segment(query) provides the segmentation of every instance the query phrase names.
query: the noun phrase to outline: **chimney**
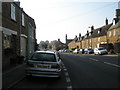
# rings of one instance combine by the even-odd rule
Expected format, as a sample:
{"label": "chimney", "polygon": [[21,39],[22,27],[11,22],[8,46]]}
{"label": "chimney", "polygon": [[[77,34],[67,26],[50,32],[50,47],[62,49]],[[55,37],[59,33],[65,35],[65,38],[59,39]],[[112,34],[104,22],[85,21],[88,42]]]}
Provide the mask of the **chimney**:
{"label": "chimney", "polygon": [[75,35],[75,38],[77,38],[77,35]]}
{"label": "chimney", "polygon": [[114,18],[115,22],[115,24],[119,21],[120,17],[120,9],[116,9],[116,18]]}
{"label": "chimney", "polygon": [[57,40],[60,42],[60,39]]}
{"label": "chimney", "polygon": [[79,33],[79,37],[81,37],[81,33]]}
{"label": "chimney", "polygon": [[94,26],[91,26],[91,31],[94,30]]}
{"label": "chimney", "polygon": [[87,31],[87,35],[89,33],[88,29]]}
{"label": "chimney", "polygon": [[120,18],[120,9],[116,9],[116,18]]}
{"label": "chimney", "polygon": [[79,33],[79,41],[81,37],[81,33]]}
{"label": "chimney", "polygon": [[106,17],[105,24],[106,25],[108,25],[108,19]]}

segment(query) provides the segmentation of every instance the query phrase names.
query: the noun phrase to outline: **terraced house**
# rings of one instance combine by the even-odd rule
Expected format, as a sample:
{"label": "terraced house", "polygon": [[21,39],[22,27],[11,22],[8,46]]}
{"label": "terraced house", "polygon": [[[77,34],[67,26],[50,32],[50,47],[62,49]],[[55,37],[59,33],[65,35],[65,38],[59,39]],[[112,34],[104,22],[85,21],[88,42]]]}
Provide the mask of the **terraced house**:
{"label": "terraced house", "polygon": [[116,18],[114,18],[114,23],[109,29],[107,33],[107,40],[108,44],[110,44],[114,47],[112,49],[115,51],[113,52],[120,53],[120,9],[116,9]]}
{"label": "terraced house", "polygon": [[98,48],[98,47],[102,46],[107,49],[107,32],[110,27],[111,27],[112,23],[110,24],[108,24],[108,20],[106,18],[106,25],[103,26],[99,28],[93,30],[92,35],[91,33],[91,38],[92,48],[95,49],[93,48]]}
{"label": "terraced house", "polygon": [[80,35],[82,34],[80,34],[78,39],[74,39],[73,41],[68,44],[70,48],[74,48],[72,47],[77,48],[81,49],[82,48],[83,49],[88,48],[92,48],[92,49],[100,47],[102,45],[106,46],[104,44],[108,45],[107,44],[107,32],[110,27],[111,27],[112,23],[110,24],[108,24],[108,20],[106,18],[105,23],[105,25],[96,29],[94,29],[94,26],[91,26],[91,30],[90,33],[87,29],[87,33],[83,36]]}
{"label": "terraced house", "polygon": [[68,44],[70,50],[71,49],[77,48],[81,49],[90,48],[95,49],[93,48],[103,47],[107,49],[109,51],[114,51],[116,53],[120,53],[120,9],[116,9],[116,18],[114,18],[112,23],[108,24],[108,20],[106,17],[105,24],[105,25],[96,29],[94,29],[94,26],[91,26],[91,31],[89,32],[88,30],[87,33],[83,36],[81,36],[81,33],[77,39],[77,35],[75,39]]}
{"label": "terraced house", "polygon": [[23,57],[28,58],[31,53],[35,51],[36,41],[36,34],[35,36],[36,30],[35,32],[36,26],[34,20],[35,19],[32,19],[29,15],[28,16],[20,6],[20,2],[18,1],[14,2],[1,2],[1,3],[0,7],[2,8],[1,17],[2,25],[1,23],[0,29],[2,36],[2,61],[3,69],[10,65],[12,61],[13,62],[17,61],[18,58],[16,57],[21,56],[25,56]]}

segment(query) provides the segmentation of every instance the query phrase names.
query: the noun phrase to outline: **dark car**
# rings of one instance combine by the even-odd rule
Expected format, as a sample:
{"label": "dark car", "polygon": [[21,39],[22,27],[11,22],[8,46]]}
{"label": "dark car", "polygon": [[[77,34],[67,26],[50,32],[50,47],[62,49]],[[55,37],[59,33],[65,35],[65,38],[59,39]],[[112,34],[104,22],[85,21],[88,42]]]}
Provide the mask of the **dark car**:
{"label": "dark car", "polygon": [[94,52],[94,50],[90,48],[86,49],[84,49],[84,53],[87,54],[93,54]]}
{"label": "dark car", "polygon": [[55,52],[49,51],[39,51],[35,52],[32,56],[31,59],[27,61],[27,66],[25,70],[26,70],[26,75],[30,77],[31,76],[46,77],[59,77],[61,76],[62,66],[63,64],[60,58],[59,59],[59,54]]}

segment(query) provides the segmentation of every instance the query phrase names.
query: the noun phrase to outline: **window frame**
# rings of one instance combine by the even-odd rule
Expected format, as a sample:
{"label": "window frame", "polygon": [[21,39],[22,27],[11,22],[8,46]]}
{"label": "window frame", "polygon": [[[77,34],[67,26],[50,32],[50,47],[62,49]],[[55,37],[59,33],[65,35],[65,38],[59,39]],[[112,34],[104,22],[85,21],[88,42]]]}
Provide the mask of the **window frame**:
{"label": "window frame", "polygon": [[11,4],[11,12],[10,16],[11,14],[11,19],[15,21],[16,21],[16,8],[14,4]]}
{"label": "window frame", "polygon": [[25,26],[25,15],[26,14],[22,13],[22,26]]}

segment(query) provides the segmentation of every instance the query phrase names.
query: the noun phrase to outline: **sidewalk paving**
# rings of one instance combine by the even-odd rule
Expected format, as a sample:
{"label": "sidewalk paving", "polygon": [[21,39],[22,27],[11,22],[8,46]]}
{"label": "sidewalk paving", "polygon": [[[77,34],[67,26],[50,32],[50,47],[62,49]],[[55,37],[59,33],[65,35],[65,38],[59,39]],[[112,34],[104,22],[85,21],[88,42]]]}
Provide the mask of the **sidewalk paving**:
{"label": "sidewalk paving", "polygon": [[25,77],[25,72],[24,68],[25,64],[20,64],[18,65],[17,65],[13,67],[11,67],[3,72],[2,75],[2,90],[7,90],[5,89],[9,88],[21,80]]}

